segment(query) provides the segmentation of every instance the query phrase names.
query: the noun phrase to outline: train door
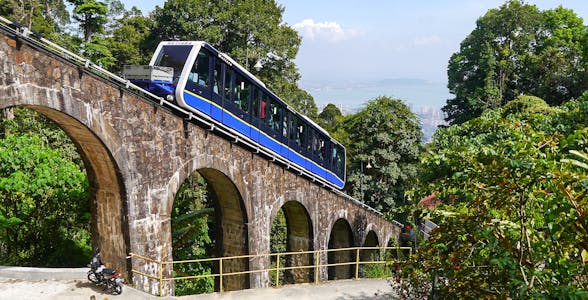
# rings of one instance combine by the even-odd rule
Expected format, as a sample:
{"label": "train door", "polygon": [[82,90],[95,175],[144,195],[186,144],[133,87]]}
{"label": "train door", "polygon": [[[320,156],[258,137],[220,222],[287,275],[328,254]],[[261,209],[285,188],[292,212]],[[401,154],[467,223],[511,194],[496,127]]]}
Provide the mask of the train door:
{"label": "train door", "polygon": [[230,98],[225,98],[224,107],[223,123],[227,125],[231,128],[248,137],[250,137],[250,112],[251,92],[252,85],[248,79],[238,72],[233,71]]}
{"label": "train door", "polygon": [[252,98],[250,112],[251,110],[251,124],[252,126],[250,130],[251,132],[250,136],[254,141],[259,142],[260,129],[260,125],[263,119],[261,118],[264,113],[261,107],[261,97],[262,93],[258,86],[254,85],[252,89]]}
{"label": "train door", "polygon": [[224,88],[223,89],[224,82],[223,78],[226,65],[219,59],[213,56],[213,64],[211,64],[212,70],[212,78],[211,101],[212,99],[210,114],[212,118],[222,123],[223,96]]}
{"label": "train door", "polygon": [[271,97],[266,93],[262,93],[260,117],[260,126],[261,132],[259,139],[260,144],[273,151],[277,154],[281,156],[282,140],[282,123],[281,116],[283,107],[278,101]]}
{"label": "train door", "polygon": [[289,136],[291,113],[286,109],[282,109],[281,111],[282,115],[281,117],[282,129],[281,131],[282,133],[280,137],[281,138],[280,143],[281,141],[281,155],[285,158],[289,159],[289,149],[288,144]]}
{"label": "train door", "polygon": [[184,100],[188,105],[208,115],[211,115],[211,103],[209,99],[211,98],[212,89],[213,67],[212,69],[213,58],[209,50],[201,48],[189,73],[186,83],[186,87],[187,93],[185,93]]}
{"label": "train door", "polygon": [[305,122],[299,117],[291,113],[291,121],[289,143],[289,147],[293,150],[290,154],[290,160],[295,162],[298,165],[304,168],[306,168],[304,155],[305,156],[306,133],[307,127]]}

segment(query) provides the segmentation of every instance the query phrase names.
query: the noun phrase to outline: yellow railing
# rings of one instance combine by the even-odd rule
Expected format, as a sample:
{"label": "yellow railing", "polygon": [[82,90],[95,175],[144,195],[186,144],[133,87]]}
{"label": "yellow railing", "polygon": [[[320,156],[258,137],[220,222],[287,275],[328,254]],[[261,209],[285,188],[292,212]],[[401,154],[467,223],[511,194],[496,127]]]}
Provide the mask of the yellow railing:
{"label": "yellow railing", "polygon": [[[350,248],[343,248],[307,251],[244,255],[224,257],[162,262],[136,253],[130,253],[131,259],[138,259],[148,263],[153,263],[158,265],[158,270],[157,275],[151,275],[133,268],[130,272],[155,280],[159,281],[159,295],[162,295],[162,289],[164,281],[169,281],[219,277],[219,290],[223,293],[223,277],[265,272],[275,272],[275,286],[279,286],[280,272],[287,270],[314,269],[314,284],[319,283],[319,271],[321,267],[355,266],[355,279],[359,279],[359,267],[363,265],[392,263],[400,261],[400,258],[407,254],[412,255],[412,247],[352,247]],[[210,274],[177,277],[165,278],[163,272],[167,265],[181,264],[198,263],[205,263],[208,262],[218,262],[218,273]],[[236,259],[271,258],[275,257],[276,266],[267,268],[243,271],[223,273],[223,262]],[[341,252],[352,251],[355,256],[353,261],[334,263],[320,263],[320,257],[322,253]],[[280,258],[297,255],[314,255],[314,263],[306,265],[284,266],[280,266]],[[361,260],[361,251],[379,251],[378,256],[379,260]],[[391,251],[396,256],[395,258],[390,258]]]}
{"label": "yellow railing", "polygon": [[[314,284],[319,283],[319,271],[321,267],[355,266],[355,271],[354,278],[359,279],[359,270],[361,265],[380,264],[391,263],[400,261],[401,257],[412,254],[412,247],[353,247],[349,248],[327,249],[322,250],[261,254],[226,257],[164,262],[155,260],[145,256],[134,253],[130,253],[131,258],[141,260],[147,263],[153,263],[158,266],[157,275],[148,274],[133,268],[132,273],[159,281],[159,295],[162,295],[163,282],[167,281],[184,280],[206,278],[219,278],[219,288],[220,292],[224,292],[223,283],[223,278],[230,276],[266,272],[275,272],[275,286],[279,286],[280,272],[286,270],[309,269],[314,269]],[[209,274],[189,276],[175,277],[168,278],[164,277],[164,270],[167,265],[171,265],[173,270],[173,264],[205,263],[208,262],[217,262],[219,272],[214,274]],[[276,266],[267,268],[234,272],[223,273],[223,262],[236,259],[271,258],[275,257]],[[314,255],[314,264],[288,266],[280,266],[280,258],[298,255]],[[337,253],[345,251],[352,252],[355,256],[352,261],[333,263],[320,263],[321,254]],[[371,251],[372,255],[377,250],[378,260],[361,260],[362,251]],[[137,265],[133,259],[133,266]]]}

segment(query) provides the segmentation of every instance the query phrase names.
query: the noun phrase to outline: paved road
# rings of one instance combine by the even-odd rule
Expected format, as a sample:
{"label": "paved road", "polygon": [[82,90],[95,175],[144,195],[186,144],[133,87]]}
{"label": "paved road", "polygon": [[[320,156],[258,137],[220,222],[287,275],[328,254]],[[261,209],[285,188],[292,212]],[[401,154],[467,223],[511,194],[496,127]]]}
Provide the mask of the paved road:
{"label": "paved road", "polygon": [[[96,300],[114,299],[159,300],[179,299],[184,300],[251,300],[256,299],[271,300],[275,299],[294,300],[312,300],[316,299],[333,300],[393,299],[392,294],[392,289],[386,280],[344,280],[333,282],[326,282],[318,285],[308,284],[293,285],[279,288],[268,288],[191,296],[173,297],[156,297],[125,285],[122,295],[112,295],[104,293],[101,287],[96,286],[85,279],[85,269],[72,269],[65,274],[57,275],[48,271],[17,271],[0,266],[0,300],[25,299],[57,300],[68,299],[90,299],[94,296]],[[39,280],[40,276],[47,278],[55,277],[55,280]]]}

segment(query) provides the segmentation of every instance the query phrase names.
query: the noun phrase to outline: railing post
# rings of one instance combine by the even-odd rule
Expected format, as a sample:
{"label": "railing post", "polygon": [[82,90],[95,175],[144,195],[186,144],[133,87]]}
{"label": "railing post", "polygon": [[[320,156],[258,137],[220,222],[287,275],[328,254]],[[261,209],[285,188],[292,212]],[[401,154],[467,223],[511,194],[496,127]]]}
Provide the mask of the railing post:
{"label": "railing post", "polygon": [[279,274],[280,274],[279,270],[280,266],[280,253],[277,253],[276,260],[276,287],[279,287]]}
{"label": "railing post", "polygon": [[220,291],[222,294],[223,290],[223,258],[220,258],[219,263],[219,285]]}
{"label": "railing post", "polygon": [[359,278],[359,261],[360,255],[359,257],[360,251],[360,247],[356,248],[356,264],[355,275],[355,279],[358,280]]}
{"label": "railing post", "polygon": [[315,251],[315,284],[318,284],[319,278],[319,262],[320,250],[316,250],[318,251]]}

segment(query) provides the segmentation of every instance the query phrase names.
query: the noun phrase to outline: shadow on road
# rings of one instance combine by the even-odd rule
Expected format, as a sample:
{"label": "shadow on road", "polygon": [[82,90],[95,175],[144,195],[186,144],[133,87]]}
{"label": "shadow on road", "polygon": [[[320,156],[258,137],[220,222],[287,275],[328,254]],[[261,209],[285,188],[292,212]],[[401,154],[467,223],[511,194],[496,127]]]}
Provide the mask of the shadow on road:
{"label": "shadow on road", "polygon": [[89,288],[93,290],[95,292],[105,295],[110,295],[110,293],[107,293],[105,285],[99,285],[92,283],[88,281],[81,281],[83,282],[78,282],[75,284],[76,288]]}
{"label": "shadow on road", "polygon": [[374,293],[364,293],[351,295],[349,294],[345,294],[335,299],[338,300],[374,300],[395,299],[393,295],[390,293],[382,293],[376,292]]}

